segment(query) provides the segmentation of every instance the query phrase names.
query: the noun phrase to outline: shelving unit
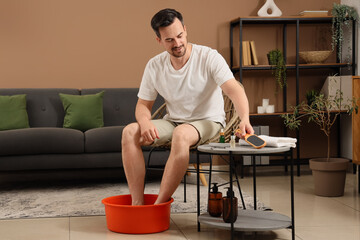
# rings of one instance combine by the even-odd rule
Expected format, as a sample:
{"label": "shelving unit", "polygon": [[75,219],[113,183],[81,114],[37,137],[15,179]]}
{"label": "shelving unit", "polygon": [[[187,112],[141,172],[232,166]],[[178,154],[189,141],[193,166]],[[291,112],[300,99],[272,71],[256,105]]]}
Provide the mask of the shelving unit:
{"label": "shelving unit", "polygon": [[[312,69],[317,68],[315,69],[326,68],[336,68],[336,69],[349,66],[345,63],[338,63],[326,64],[322,63],[324,64],[299,64],[299,69]],[[251,66],[242,66],[241,69],[244,70],[272,70],[272,66],[268,65],[253,65]],[[286,66],[288,70],[295,69],[296,69],[296,64],[287,64]],[[235,72],[239,71],[240,67],[238,66],[234,66],[236,67],[232,67],[232,71]]]}
{"label": "shelving unit", "polygon": [[[300,85],[300,70],[313,69],[335,69],[341,76],[341,68],[350,67],[352,71],[352,75],[355,75],[356,64],[355,60],[356,48],[355,50],[356,36],[355,37],[356,30],[356,21],[353,21],[352,28],[352,39],[351,37],[352,45],[352,61],[350,64],[346,63],[341,63],[338,58],[335,63],[309,64],[300,64],[299,55],[299,47],[300,43],[299,39],[300,33],[300,25],[313,24],[332,24],[332,17],[310,17],[290,16],[288,17],[272,17],[268,18],[260,17],[240,17],[230,22],[230,66],[234,74],[239,72],[239,80],[241,83],[245,80],[243,76],[243,71],[259,71],[270,70],[274,69],[270,65],[242,66],[243,59],[242,52],[242,44],[239,44],[239,60],[240,66],[234,66],[234,29],[239,26],[239,42],[242,43],[243,39],[243,30],[245,25],[278,25],[282,26],[282,44],[283,48],[282,50],[286,66],[288,71],[295,71],[295,76],[296,82],[295,98],[296,106],[300,103],[299,89]],[[287,56],[288,48],[287,44],[288,30],[289,25],[296,25],[296,35],[295,48],[296,50],[295,63],[287,63]],[[290,110],[287,109],[287,97],[288,91],[285,85],[283,89],[283,108],[281,113],[265,114],[259,114],[251,113],[249,117],[271,117],[278,116]],[[297,137],[298,141],[297,148],[300,149],[299,132],[297,130]],[[297,159],[300,160],[300,151],[297,151]],[[298,175],[300,175],[300,168],[298,163]],[[286,136],[287,132],[284,128],[284,135]]]}

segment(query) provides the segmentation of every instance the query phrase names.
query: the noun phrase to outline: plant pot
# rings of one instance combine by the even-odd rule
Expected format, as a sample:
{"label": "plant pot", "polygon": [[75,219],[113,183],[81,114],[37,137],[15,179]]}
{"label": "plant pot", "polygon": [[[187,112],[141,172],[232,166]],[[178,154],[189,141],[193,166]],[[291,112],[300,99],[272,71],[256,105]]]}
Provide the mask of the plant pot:
{"label": "plant pot", "polygon": [[315,194],[319,196],[332,197],[344,196],[344,189],[345,185],[346,173],[348,166],[349,160],[341,158],[330,158],[328,162],[326,158],[319,158],[315,159],[309,159],[309,165],[313,175],[314,179],[315,190]]}
{"label": "plant pot", "polygon": [[270,55],[268,52],[267,56],[268,64],[271,65],[277,65],[277,62],[273,60],[271,60]]}

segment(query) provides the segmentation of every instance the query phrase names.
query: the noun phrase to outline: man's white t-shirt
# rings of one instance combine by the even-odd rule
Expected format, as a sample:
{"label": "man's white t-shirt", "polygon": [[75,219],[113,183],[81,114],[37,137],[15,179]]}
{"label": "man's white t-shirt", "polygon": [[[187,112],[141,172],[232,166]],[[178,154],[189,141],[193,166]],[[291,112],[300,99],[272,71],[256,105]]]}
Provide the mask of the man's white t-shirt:
{"label": "man's white t-shirt", "polygon": [[138,97],[143,100],[154,101],[159,93],[164,98],[168,112],[164,118],[175,122],[187,122],[199,120],[211,120],[215,122],[219,122],[225,126],[225,120],[224,103],[222,94],[221,85],[234,77],[225,60],[217,51],[208,47],[192,44],[192,51],[189,59],[185,65],[179,70],[175,70],[172,65],[170,59],[170,54],[166,51],[150,59],[146,66],[139,90]]}

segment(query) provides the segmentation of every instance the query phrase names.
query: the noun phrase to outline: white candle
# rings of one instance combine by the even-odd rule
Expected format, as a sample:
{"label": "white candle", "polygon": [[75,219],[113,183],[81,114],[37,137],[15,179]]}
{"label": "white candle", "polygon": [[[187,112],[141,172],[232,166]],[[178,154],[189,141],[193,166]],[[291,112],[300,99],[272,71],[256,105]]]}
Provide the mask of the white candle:
{"label": "white candle", "polygon": [[265,109],[269,104],[269,99],[263,99],[262,101],[262,105]]}
{"label": "white candle", "polygon": [[258,106],[257,109],[257,113],[261,114],[265,112],[265,108],[262,106]]}
{"label": "white candle", "polygon": [[267,112],[265,113],[274,113],[275,112],[274,107],[274,105],[269,105],[267,106],[265,111]]}

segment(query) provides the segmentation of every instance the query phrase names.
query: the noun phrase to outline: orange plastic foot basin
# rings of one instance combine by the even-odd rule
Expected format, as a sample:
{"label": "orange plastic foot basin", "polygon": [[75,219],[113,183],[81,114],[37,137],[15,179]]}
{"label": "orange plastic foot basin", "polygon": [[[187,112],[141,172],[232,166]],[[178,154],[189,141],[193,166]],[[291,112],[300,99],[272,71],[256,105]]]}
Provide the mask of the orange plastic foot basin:
{"label": "orange plastic foot basin", "polygon": [[170,224],[170,217],[171,203],[174,201],[172,197],[168,202],[156,205],[153,205],[157,198],[157,195],[153,194],[145,194],[144,197],[145,205],[139,206],[131,206],[131,195],[122,195],[109,197],[102,200],[102,202],[105,206],[105,210],[107,225],[108,229],[114,232],[133,234],[141,234],[161,232],[167,230]]}

